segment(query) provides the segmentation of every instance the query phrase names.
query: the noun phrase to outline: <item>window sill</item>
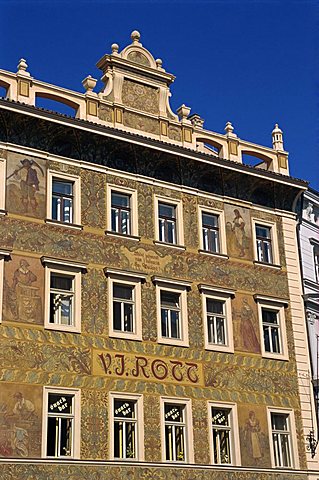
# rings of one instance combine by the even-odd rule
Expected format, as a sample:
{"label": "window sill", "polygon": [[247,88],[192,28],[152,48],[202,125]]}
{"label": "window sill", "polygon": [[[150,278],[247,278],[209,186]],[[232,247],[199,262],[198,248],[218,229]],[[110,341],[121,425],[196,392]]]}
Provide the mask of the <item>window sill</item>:
{"label": "window sill", "polygon": [[116,237],[124,239],[136,241],[140,241],[141,237],[139,236],[132,235],[128,235],[117,232],[106,230],[105,233],[108,236]]}
{"label": "window sill", "polygon": [[185,340],[171,339],[166,339],[161,337],[161,338],[157,340],[157,343],[165,345],[173,346],[178,347],[189,347],[189,342],[183,341]]}
{"label": "window sill", "polygon": [[83,230],[83,226],[81,225],[70,223],[62,222],[55,220],[49,219],[45,219],[45,223],[52,225],[68,228],[76,230]]}
{"label": "window sill", "polygon": [[208,251],[208,250],[199,249],[198,252],[198,253],[207,255],[215,257],[226,258],[224,259],[229,259],[229,256],[226,254],[221,253],[217,252]]}
{"label": "window sill", "polygon": [[109,336],[109,338],[113,338],[126,340],[137,341],[141,341],[143,340],[141,335],[138,334],[121,332],[110,331]]}
{"label": "window sill", "polygon": [[205,350],[210,351],[212,351],[221,352],[234,354],[234,348],[229,346],[216,345],[212,344],[206,344],[205,346]]}
{"label": "window sill", "polygon": [[2,209],[0,209],[0,216],[4,216],[7,215],[8,212],[6,210]]}
{"label": "window sill", "polygon": [[153,243],[158,246],[161,246],[174,248],[178,250],[186,250],[186,247],[182,245],[175,244],[163,242],[162,241],[154,240]]}
{"label": "window sill", "polygon": [[79,328],[72,326],[69,327],[56,324],[46,324],[48,325],[44,325],[45,330],[50,330],[62,332],[67,333],[75,333],[80,334],[81,332],[81,330]]}
{"label": "window sill", "polygon": [[262,355],[263,358],[271,360],[275,360],[288,362],[289,361],[289,357],[287,355],[281,354],[274,354],[267,352],[263,352]]}
{"label": "window sill", "polygon": [[269,263],[257,261],[255,259],[253,263],[258,266],[261,266],[274,269],[277,270],[281,270],[281,265]]}

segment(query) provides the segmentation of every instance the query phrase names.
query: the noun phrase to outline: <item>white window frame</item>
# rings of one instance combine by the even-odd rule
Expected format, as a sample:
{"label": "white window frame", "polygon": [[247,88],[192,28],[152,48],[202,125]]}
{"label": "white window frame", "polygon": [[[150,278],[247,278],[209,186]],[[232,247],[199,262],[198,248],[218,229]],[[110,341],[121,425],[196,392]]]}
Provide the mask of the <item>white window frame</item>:
{"label": "white window frame", "polygon": [[[257,302],[258,310],[260,333],[262,356],[269,358],[281,360],[289,360],[287,342],[287,337],[285,317],[285,309],[288,305],[287,301],[259,295],[255,295],[254,297]],[[279,353],[269,352],[265,350],[264,333],[263,328],[262,309],[272,310],[277,312],[279,335],[280,340],[281,352]]]}
{"label": "white window frame", "polygon": [[[312,252],[314,271],[314,279],[315,283],[319,283],[319,242],[317,239],[311,238],[310,241],[310,243],[312,247]],[[316,255],[316,250],[318,251],[318,255]],[[317,258],[317,263],[316,261]]]}
{"label": "white window frame", "polygon": [[[190,288],[191,282],[182,281],[177,279],[168,279],[154,276],[152,279],[156,286],[157,321],[158,343],[179,346],[189,346],[188,327],[187,298],[187,290]],[[165,291],[179,294],[180,302],[180,325],[181,339],[162,337],[161,319],[161,291]]]}
{"label": "white window frame", "polygon": [[[81,333],[81,295],[82,271],[86,271],[86,265],[78,263],[46,257],[42,257],[41,260],[45,267],[45,299],[44,306],[45,310],[44,321],[44,325],[45,329],[55,330],[68,332]],[[74,277],[73,284],[73,288],[74,292],[73,296],[74,300],[73,311],[73,325],[64,325],[50,322],[50,287],[51,273],[54,273]]]}
{"label": "white window frame", "polygon": [[[41,451],[42,458],[59,459],[80,459],[80,446],[81,424],[81,392],[79,389],[67,388],[43,387],[43,394],[42,417],[42,453]],[[49,393],[61,395],[74,395],[73,407],[74,405],[73,424],[73,437],[72,442],[73,450],[72,455],[68,456],[56,457],[47,457],[47,435],[48,403]]]}
{"label": "white window frame", "polygon": [[[199,205],[198,208],[199,237],[200,253],[215,255],[227,255],[226,233],[225,214],[223,210],[215,209],[203,205]],[[202,235],[203,226],[202,217],[203,213],[207,213],[218,217],[219,246],[219,251],[215,252],[204,249],[203,234]]]}
{"label": "white window frame", "polygon": [[[208,407],[209,431],[209,437],[210,453],[211,463],[215,465],[228,466],[236,466],[240,465],[241,454],[240,453],[240,444],[238,422],[237,404],[231,403],[215,402],[209,401],[207,405]],[[212,430],[212,407],[230,410],[229,419],[230,417],[230,427],[231,459],[232,461],[229,463],[214,463],[214,448]]]}
{"label": "white window frame", "polygon": [[[230,290],[225,290],[220,288],[207,285],[200,284],[199,289],[201,293],[202,299],[202,306],[204,330],[205,344],[205,350],[220,351],[234,353],[234,344],[233,331],[232,312],[231,297],[235,296],[234,295],[234,291]],[[208,327],[207,322],[207,299],[215,300],[224,302],[225,327],[226,337],[227,343],[224,345],[209,343]]]}
{"label": "white window frame", "polygon": [[[109,268],[105,268],[104,271],[108,278],[108,298],[109,336],[112,337],[142,341],[142,319],[141,296],[141,283],[147,278],[146,275],[135,272],[131,272],[118,270]],[[134,332],[125,332],[114,330],[113,325],[113,284],[120,284],[133,287],[134,301],[133,316],[134,328]]]}
{"label": "white window frame", "polygon": [[5,207],[5,201],[6,181],[6,159],[4,158],[0,158],[0,215],[2,215],[6,214]]}
{"label": "white window frame", "polygon": [[[273,468],[292,468],[299,469],[299,462],[297,441],[295,432],[296,430],[294,412],[292,409],[285,409],[274,407],[267,407],[268,429],[269,436],[270,442],[270,449],[271,463]],[[288,466],[282,466],[276,465],[274,450],[273,434],[271,416],[273,414],[279,414],[288,415],[289,429],[289,441],[290,453],[292,465]]]}
{"label": "white window frame", "polygon": [[[110,235],[120,236],[126,238],[132,238],[138,240],[138,199],[136,190],[118,185],[111,184],[107,184],[107,234]],[[120,194],[129,195],[130,197],[130,226],[131,230],[130,234],[124,234],[112,230],[112,218],[111,214],[112,200],[112,192],[116,192]]]}
{"label": "white window frame", "polygon": [[7,249],[1,249],[0,252],[0,323],[2,322],[3,308],[3,300],[4,280],[4,263],[6,259],[10,259],[10,256],[11,250]]}
{"label": "white window frame", "polygon": [[[120,392],[113,391],[109,393],[109,429],[110,433],[109,454],[111,460],[117,460],[126,462],[135,461],[144,461],[144,431],[143,394],[131,394]],[[114,457],[114,399],[127,400],[136,402],[136,413],[137,419],[136,423],[137,427],[136,446],[137,454],[136,458],[128,459],[130,458],[120,458]]]}
{"label": "white window frame", "polygon": [[[172,465],[177,463],[184,464],[194,463],[193,433],[192,408],[192,403],[190,398],[160,397],[160,401],[161,421],[162,457],[162,461]],[[185,409],[184,411],[185,417],[185,460],[177,461],[179,460],[166,460],[166,450],[165,427],[165,414],[164,405],[168,403],[171,404],[184,405]]]}
{"label": "white window frame", "polygon": [[[172,198],[158,195],[154,195],[154,213],[155,235],[155,243],[162,245],[174,247],[180,247],[184,248],[184,243],[183,220],[183,211],[182,200]],[[164,203],[175,207],[176,215],[176,243],[168,243],[160,240],[159,227],[159,203]]]}
{"label": "white window frame", "polygon": [[[272,222],[266,221],[262,219],[252,218],[252,233],[254,253],[255,262],[264,266],[276,267],[280,267],[279,247],[278,242],[278,238],[277,227],[276,222]],[[263,262],[258,259],[257,242],[256,229],[256,225],[264,226],[270,229],[271,240],[272,256],[272,263]]]}
{"label": "white window frame", "polygon": [[[81,228],[81,180],[79,176],[68,174],[61,172],[50,170],[48,170],[47,175],[47,199],[46,222],[56,224],[60,226],[75,228]],[[73,202],[72,206],[73,210],[72,217],[72,222],[68,223],[52,219],[52,187],[54,179],[73,183]]]}

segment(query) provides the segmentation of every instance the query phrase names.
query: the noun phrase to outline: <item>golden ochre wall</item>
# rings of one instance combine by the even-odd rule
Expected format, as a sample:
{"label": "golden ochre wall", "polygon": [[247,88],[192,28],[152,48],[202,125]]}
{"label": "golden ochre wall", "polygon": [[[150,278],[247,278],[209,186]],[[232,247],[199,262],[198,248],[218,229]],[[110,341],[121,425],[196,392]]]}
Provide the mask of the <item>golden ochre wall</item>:
{"label": "golden ochre wall", "polygon": [[[39,186],[34,198],[21,190],[21,179],[12,174],[21,166],[24,155],[9,153],[7,159],[7,190],[6,205],[8,215],[0,219],[0,246],[14,249],[10,260],[5,263],[3,313],[3,322],[0,328],[0,362],[1,368],[0,411],[0,455],[4,457],[41,457],[42,386],[72,387],[81,389],[81,459],[107,459],[109,454],[108,425],[108,391],[114,391],[144,394],[145,460],[149,462],[161,461],[160,414],[160,396],[186,397],[192,399],[195,463],[209,464],[207,400],[237,403],[242,466],[271,467],[266,410],[267,406],[292,408],[295,412],[300,464],[304,468],[305,462],[290,311],[286,309],[286,320],[289,361],[279,361],[262,358],[261,353],[257,307],[252,295],[256,293],[288,299],[288,292],[281,220],[278,216],[233,204],[158,187],[120,177],[50,162],[50,169],[81,175],[82,232],[44,223],[47,163],[43,160],[36,158]],[[88,263],[87,273],[82,274],[82,334],[65,333],[43,330],[44,270],[40,260],[43,255]],[[143,271],[148,277],[142,288],[142,308],[143,342],[108,338],[108,317],[107,280],[102,269],[106,267]],[[189,336],[189,348],[166,346],[157,343],[155,287],[150,279],[153,274],[192,281],[192,289],[187,293]],[[237,290],[232,302],[235,354],[205,351],[201,296],[197,287],[201,283]],[[135,188],[138,193],[138,215],[140,242],[106,236],[106,183]],[[154,193],[182,200],[186,251],[154,245],[153,198]],[[199,204],[225,210],[228,258],[198,254],[199,243],[197,210]],[[253,260],[251,217],[277,222],[281,270],[254,265]],[[249,416],[252,411],[259,423],[261,457],[254,458],[249,439]],[[34,404],[34,412],[26,418],[20,418],[14,410],[18,392]],[[17,271],[24,259],[31,274],[30,289],[16,288]],[[236,208],[246,223],[244,232],[237,236],[232,227]],[[142,469],[139,476],[129,478],[172,478],[169,473]],[[108,467],[114,478],[124,478],[130,468]],[[70,478],[86,478],[84,473],[78,474],[76,468],[69,466],[67,471]],[[95,467],[93,478],[102,478],[106,471]],[[24,478],[23,466],[7,467],[21,472],[17,478]],[[37,478],[48,478],[38,465]],[[204,478],[204,472],[192,474],[191,478]],[[181,467],[179,478],[190,478]],[[216,473],[211,472],[205,478],[217,478]],[[251,479],[250,473],[239,478]]]}

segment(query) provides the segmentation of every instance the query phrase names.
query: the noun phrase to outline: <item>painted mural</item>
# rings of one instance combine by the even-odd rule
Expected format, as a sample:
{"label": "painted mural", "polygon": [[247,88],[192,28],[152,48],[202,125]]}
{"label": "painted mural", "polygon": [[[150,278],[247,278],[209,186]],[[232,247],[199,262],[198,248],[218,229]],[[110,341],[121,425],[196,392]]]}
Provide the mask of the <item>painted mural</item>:
{"label": "painted mural", "polygon": [[260,341],[259,324],[257,308],[255,301],[251,296],[239,294],[236,295],[232,302],[234,337],[234,342],[235,350],[253,353],[260,354],[261,350],[260,345]]}
{"label": "painted mural", "polygon": [[25,257],[17,255],[12,255],[12,260],[5,264],[4,286],[3,315],[4,320],[7,320],[39,324],[43,324],[43,306],[44,284],[44,269],[39,259],[29,257]]}
{"label": "painted mural", "polygon": [[246,466],[261,467],[267,467],[270,463],[270,456],[266,408],[260,406],[240,405],[238,409],[238,413],[239,429],[241,449],[242,464]]}
{"label": "painted mural", "polygon": [[45,196],[46,180],[46,161],[44,160],[25,155],[9,152],[7,160],[7,170],[6,179],[7,183],[6,204],[9,211],[13,213],[20,214],[37,218],[44,218],[46,210]]}
{"label": "painted mural", "polygon": [[16,457],[20,458],[35,457],[40,457],[41,453],[42,393],[41,387],[36,387],[32,385],[23,385],[7,384],[5,389],[0,388],[0,457]]}
{"label": "painted mural", "polygon": [[233,205],[225,204],[226,238],[227,236],[227,250],[230,256],[246,259],[252,259],[252,247],[250,214],[248,209],[247,209]]}

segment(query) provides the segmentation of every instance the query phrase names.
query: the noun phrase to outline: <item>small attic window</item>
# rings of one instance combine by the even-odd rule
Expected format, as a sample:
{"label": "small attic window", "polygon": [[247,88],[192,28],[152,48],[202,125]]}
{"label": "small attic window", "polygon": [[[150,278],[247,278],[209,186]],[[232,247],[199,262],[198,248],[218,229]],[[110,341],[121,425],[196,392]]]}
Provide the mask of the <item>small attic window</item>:
{"label": "small attic window", "polygon": [[150,66],[150,62],[148,58],[142,52],[138,51],[133,51],[128,54],[127,59],[131,61],[142,65],[149,66]]}

